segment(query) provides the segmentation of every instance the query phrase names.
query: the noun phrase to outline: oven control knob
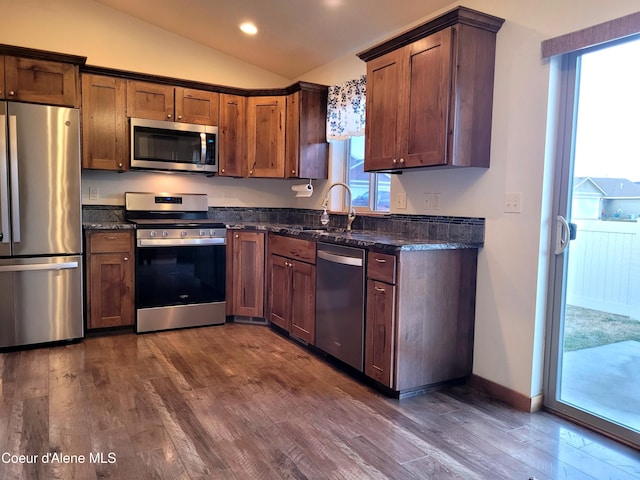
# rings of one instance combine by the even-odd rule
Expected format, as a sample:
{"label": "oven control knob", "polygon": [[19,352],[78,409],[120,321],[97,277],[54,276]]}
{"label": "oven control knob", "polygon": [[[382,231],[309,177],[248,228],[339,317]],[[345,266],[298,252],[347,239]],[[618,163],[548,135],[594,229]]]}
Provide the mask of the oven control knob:
{"label": "oven control knob", "polygon": [[181,231],[181,234],[180,234],[182,237],[186,237],[187,235],[187,231]]}
{"label": "oven control knob", "polygon": [[206,231],[204,230],[200,230],[199,233],[200,236],[204,236],[206,235]]}
{"label": "oven control knob", "polygon": [[162,235],[163,237],[167,237],[168,235],[168,231],[162,231]]}
{"label": "oven control knob", "polygon": [[151,237],[155,237],[157,236],[157,232],[155,230],[151,230],[153,231],[150,231],[149,236]]}

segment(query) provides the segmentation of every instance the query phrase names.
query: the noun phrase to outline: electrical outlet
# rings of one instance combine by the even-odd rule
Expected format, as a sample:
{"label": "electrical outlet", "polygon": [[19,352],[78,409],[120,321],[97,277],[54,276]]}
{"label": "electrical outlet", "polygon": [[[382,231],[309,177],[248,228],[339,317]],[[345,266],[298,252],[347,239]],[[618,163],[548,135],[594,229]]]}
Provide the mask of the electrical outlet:
{"label": "electrical outlet", "polygon": [[522,194],[519,192],[507,192],[504,196],[504,213],[521,213],[522,209]]}
{"label": "electrical outlet", "polygon": [[406,209],[407,207],[407,196],[405,192],[399,192],[395,194],[395,207],[398,209]]}
{"label": "electrical outlet", "polygon": [[92,200],[98,200],[99,196],[98,188],[94,186],[90,186],[89,189],[89,199]]}
{"label": "electrical outlet", "polygon": [[425,192],[425,209],[430,210],[439,210],[441,207],[441,194],[437,193]]}

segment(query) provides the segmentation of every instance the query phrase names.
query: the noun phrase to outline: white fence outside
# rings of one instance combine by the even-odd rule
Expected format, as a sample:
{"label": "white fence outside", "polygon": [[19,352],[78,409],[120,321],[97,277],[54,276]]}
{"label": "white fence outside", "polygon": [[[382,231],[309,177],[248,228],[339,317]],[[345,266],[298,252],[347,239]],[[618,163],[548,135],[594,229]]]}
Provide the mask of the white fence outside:
{"label": "white fence outside", "polygon": [[568,275],[566,304],[627,316],[640,321],[640,223],[593,220],[574,220],[578,227],[576,240],[570,242],[568,265]]}

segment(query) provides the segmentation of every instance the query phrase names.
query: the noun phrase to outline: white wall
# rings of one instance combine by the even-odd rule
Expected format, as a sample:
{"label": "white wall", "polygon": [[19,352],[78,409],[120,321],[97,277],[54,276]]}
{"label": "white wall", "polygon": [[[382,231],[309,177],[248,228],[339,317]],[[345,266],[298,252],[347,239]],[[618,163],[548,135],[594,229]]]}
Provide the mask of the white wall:
{"label": "white wall", "polygon": [[[548,246],[548,191],[543,183],[550,180],[550,170],[545,168],[545,153],[554,149],[545,147],[548,91],[550,68],[540,57],[540,44],[542,40],[638,11],[638,0],[519,0],[465,0],[464,5],[507,19],[498,35],[495,86],[491,168],[487,170],[419,171],[393,178],[392,194],[405,191],[408,199],[408,209],[397,212],[485,217],[486,221],[485,247],[479,257],[474,373],[528,396],[541,394],[546,272]],[[10,8],[4,8],[0,42],[87,56],[91,64],[249,88],[284,86],[287,82],[268,73],[111,10],[90,0],[9,0]],[[89,203],[87,192],[90,184],[98,187],[101,198],[97,203],[122,203],[121,192],[128,190],[206,190],[212,198],[210,203],[226,205],[318,207],[319,196],[297,200],[287,194],[291,181],[189,177],[142,173],[113,174],[101,172],[85,172],[83,176],[84,202]],[[301,79],[318,83],[335,84],[365,73],[365,65],[353,54],[305,75]],[[504,214],[503,206],[504,192],[522,192],[522,214]],[[441,193],[441,210],[429,211],[424,209],[424,192]]]}
{"label": "white wall", "polygon": [[[480,252],[479,261],[474,359],[474,373],[527,396],[536,396],[542,392],[543,359],[548,254],[549,206],[550,189],[543,182],[550,182],[552,170],[545,166],[545,144],[550,75],[549,63],[542,61],[540,44],[544,40],[638,11],[638,0],[564,0],[560,2],[553,0],[465,0],[462,5],[507,19],[497,37],[491,165],[490,170],[418,171],[392,178],[392,206],[395,193],[407,193],[407,210],[396,210],[396,213],[412,213],[485,217],[486,221],[485,247]],[[365,73],[365,65],[353,55],[303,76],[309,81],[338,83]],[[504,192],[522,192],[522,214],[503,213]],[[425,209],[424,192],[441,193],[441,209],[436,211]],[[433,17],[461,3],[456,2],[433,14]],[[344,69],[345,75],[340,77],[340,68]]]}

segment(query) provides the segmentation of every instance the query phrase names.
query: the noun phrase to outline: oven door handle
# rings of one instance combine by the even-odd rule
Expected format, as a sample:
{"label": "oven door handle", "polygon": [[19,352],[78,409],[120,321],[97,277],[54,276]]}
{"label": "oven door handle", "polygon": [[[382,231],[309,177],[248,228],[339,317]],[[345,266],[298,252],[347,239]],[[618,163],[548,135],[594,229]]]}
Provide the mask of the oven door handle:
{"label": "oven door handle", "polygon": [[137,239],[137,247],[155,247],[162,246],[160,247],[181,246],[197,246],[220,245],[226,245],[226,238],[196,238],[194,239]]}

